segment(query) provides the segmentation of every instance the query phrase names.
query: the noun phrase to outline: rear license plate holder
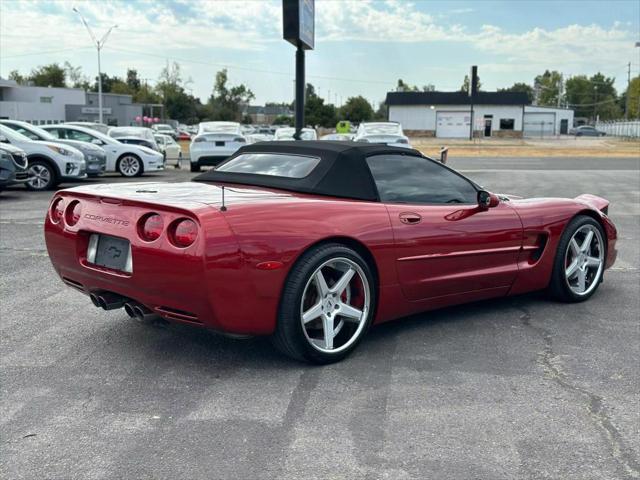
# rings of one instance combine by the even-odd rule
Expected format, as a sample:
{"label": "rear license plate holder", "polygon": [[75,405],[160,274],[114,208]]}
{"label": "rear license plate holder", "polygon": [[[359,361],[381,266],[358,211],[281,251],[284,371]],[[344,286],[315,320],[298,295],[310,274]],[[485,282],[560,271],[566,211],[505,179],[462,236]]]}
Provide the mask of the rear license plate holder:
{"label": "rear license plate holder", "polygon": [[218,147],[223,147],[225,146],[225,142],[223,141],[215,141],[215,146]]}
{"label": "rear license plate holder", "polygon": [[91,234],[87,252],[87,263],[113,270],[132,273],[132,259],[130,242],[126,239],[103,234]]}

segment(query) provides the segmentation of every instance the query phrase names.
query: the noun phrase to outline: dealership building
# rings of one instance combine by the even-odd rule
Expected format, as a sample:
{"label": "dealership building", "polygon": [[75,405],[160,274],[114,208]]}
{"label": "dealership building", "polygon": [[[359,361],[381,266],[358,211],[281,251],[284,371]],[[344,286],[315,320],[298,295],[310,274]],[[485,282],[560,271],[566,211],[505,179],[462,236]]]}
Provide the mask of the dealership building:
{"label": "dealership building", "polygon": [[469,138],[473,113],[474,137],[546,137],[566,134],[573,125],[574,112],[568,109],[534,106],[530,105],[526,92],[477,92],[473,106],[469,95],[464,92],[432,92],[388,92],[386,99],[389,120],[399,122],[407,135],[446,138]]}
{"label": "dealership building", "polygon": [[[20,85],[13,81],[0,78],[0,119],[8,119],[25,121],[37,125],[53,124],[71,121],[81,121],[98,122],[99,117],[98,94],[94,92],[86,92],[82,89]],[[143,115],[162,117],[162,104],[138,104],[133,102],[131,95],[103,93],[103,101],[102,110],[104,123],[116,126],[137,125],[136,118]]]}

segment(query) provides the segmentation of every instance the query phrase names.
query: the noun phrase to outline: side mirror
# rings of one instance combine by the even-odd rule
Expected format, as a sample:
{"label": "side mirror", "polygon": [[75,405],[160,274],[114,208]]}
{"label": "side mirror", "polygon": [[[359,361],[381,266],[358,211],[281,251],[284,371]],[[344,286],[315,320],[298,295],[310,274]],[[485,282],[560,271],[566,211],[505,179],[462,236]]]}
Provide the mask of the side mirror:
{"label": "side mirror", "polygon": [[99,139],[95,138],[91,140],[91,142],[92,144],[100,146],[104,145],[104,142]]}
{"label": "side mirror", "polygon": [[487,209],[495,207],[499,204],[499,199],[496,195],[486,191],[480,190],[477,195],[478,204],[481,209]]}
{"label": "side mirror", "polygon": [[4,135],[0,135],[0,143],[9,143],[8,139]]}

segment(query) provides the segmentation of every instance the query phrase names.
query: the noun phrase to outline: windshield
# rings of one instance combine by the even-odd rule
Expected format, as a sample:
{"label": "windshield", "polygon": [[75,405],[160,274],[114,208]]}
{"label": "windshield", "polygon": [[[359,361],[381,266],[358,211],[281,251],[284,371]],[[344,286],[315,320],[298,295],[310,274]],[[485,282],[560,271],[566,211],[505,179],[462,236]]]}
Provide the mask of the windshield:
{"label": "windshield", "polygon": [[[275,140],[285,140],[287,139],[292,140],[295,133],[295,128],[287,128],[285,129],[278,129],[275,133]],[[317,137],[315,131],[311,129],[302,129],[301,134],[301,140],[315,140]]]}
{"label": "windshield", "polygon": [[200,133],[240,133],[239,125],[235,124],[215,123],[209,124],[200,124]]}
{"label": "windshield", "polygon": [[376,135],[380,134],[387,135],[403,135],[399,124],[391,123],[377,123],[373,124],[363,124],[364,134],[369,135]]}
{"label": "windshield", "polygon": [[114,138],[129,137],[138,137],[151,140],[154,140],[154,136],[151,132],[144,128],[134,128],[116,127],[109,130],[109,135]]}
{"label": "windshield", "polygon": [[14,142],[32,142],[32,140],[26,136],[3,125],[0,125],[0,134],[6,137],[9,141]]}
{"label": "windshield", "polygon": [[36,135],[42,140],[55,141],[56,139],[51,133],[39,127],[32,125],[25,126],[21,125],[15,125],[18,129],[31,132]]}

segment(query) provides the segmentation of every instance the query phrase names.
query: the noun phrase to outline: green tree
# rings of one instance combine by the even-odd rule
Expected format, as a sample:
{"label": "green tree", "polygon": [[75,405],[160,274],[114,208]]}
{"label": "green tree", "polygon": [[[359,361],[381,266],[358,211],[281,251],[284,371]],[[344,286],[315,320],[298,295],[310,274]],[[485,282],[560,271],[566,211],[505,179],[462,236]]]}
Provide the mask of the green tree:
{"label": "green tree", "polygon": [[510,87],[498,89],[499,92],[515,92],[526,93],[528,98],[529,102],[533,102],[534,98],[534,88],[528,84],[521,82],[516,82]]}
{"label": "green tree", "polygon": [[16,81],[19,85],[23,85],[27,83],[27,78],[21,74],[18,70],[13,70],[9,73],[8,78],[10,80]]}
{"label": "green tree", "polygon": [[614,86],[615,79],[607,77],[600,73],[598,73],[589,78],[584,75],[575,76],[567,80],[565,85],[566,93],[566,100],[569,107],[573,108],[577,117],[599,118],[603,120],[608,120],[618,118],[622,115],[618,100],[618,96]]}
{"label": "green tree", "polygon": [[140,90],[141,86],[141,82],[138,77],[138,73],[136,69],[127,69],[126,79],[126,83],[128,86],[131,92],[136,92]]}
{"label": "green tree", "polygon": [[546,70],[543,74],[535,77],[534,82],[534,88],[538,105],[545,106],[558,106],[559,98],[561,103],[563,99],[561,95],[562,81],[562,74],[559,72]]}
{"label": "green tree", "polygon": [[631,80],[628,88],[625,93],[625,97],[629,96],[628,97],[628,118],[640,118],[640,75]]}
{"label": "green tree", "polygon": [[397,92],[412,92],[425,91],[423,92],[435,91],[435,86],[432,84],[425,84],[420,88],[414,85],[413,86],[406,83],[401,79],[398,79],[396,89]]}
{"label": "green tree", "polygon": [[349,97],[340,110],[340,118],[346,120],[356,123],[372,120],[374,116],[374,110],[370,103],[362,96]]}
{"label": "green tree", "polygon": [[386,121],[388,117],[388,109],[385,101],[384,100],[378,103],[378,108],[374,113],[374,117],[372,117],[376,120],[379,120]]}
{"label": "green tree", "polygon": [[224,69],[216,73],[214,84],[213,92],[209,99],[207,111],[207,117],[213,120],[239,121],[242,116],[242,107],[248,104],[255,96],[252,91],[243,84],[230,87],[227,86],[228,78],[227,70]]}
{"label": "green tree", "polygon": [[[460,88],[460,91],[465,93],[469,93],[470,91],[470,79],[469,75],[465,75],[463,82],[463,83]],[[480,78],[478,75],[477,82],[477,90],[480,91],[481,89],[481,85]]]}
{"label": "green tree", "polygon": [[36,86],[47,87],[66,87],[66,73],[64,68],[57,63],[52,63],[52,64],[41,66],[31,71],[31,73],[28,79],[30,81]]}
{"label": "green tree", "polygon": [[294,126],[294,118],[286,115],[279,115],[273,120],[272,124],[275,125],[283,125]]}

